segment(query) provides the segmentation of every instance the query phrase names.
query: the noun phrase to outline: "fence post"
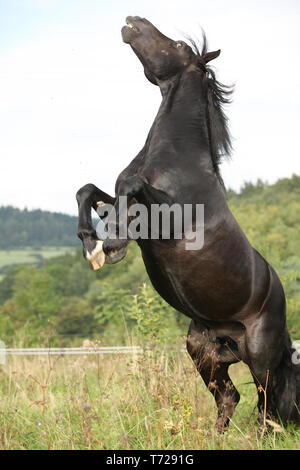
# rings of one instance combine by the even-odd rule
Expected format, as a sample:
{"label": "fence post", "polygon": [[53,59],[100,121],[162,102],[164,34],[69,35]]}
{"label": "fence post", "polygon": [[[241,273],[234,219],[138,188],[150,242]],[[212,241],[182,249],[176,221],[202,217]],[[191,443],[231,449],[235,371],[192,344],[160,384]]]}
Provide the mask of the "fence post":
{"label": "fence post", "polygon": [[1,365],[5,365],[6,363],[6,349],[5,344],[1,339],[0,341],[0,363]]}

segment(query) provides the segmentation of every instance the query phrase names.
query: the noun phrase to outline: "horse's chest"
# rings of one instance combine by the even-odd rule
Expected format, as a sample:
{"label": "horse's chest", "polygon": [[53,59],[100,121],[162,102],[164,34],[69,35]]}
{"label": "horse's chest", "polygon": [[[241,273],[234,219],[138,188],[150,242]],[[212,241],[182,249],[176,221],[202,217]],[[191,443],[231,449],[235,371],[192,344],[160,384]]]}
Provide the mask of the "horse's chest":
{"label": "horse's chest", "polygon": [[171,198],[181,193],[182,189],[188,185],[191,186],[194,180],[195,172],[189,174],[188,167],[182,167],[173,155],[172,160],[167,153],[164,155],[156,155],[146,156],[133,160],[129,166],[119,175],[117,182],[117,186],[123,181],[130,177],[137,175],[148,184],[154,188],[166,192]]}
{"label": "horse's chest", "polygon": [[173,307],[179,311],[183,312],[189,316],[193,317],[193,308],[186,294],[186,290],[185,286],[188,274],[185,272],[186,260],[186,253],[182,248],[182,242],[172,247],[159,241],[152,241],[151,245],[141,247],[144,262],[149,276],[153,285],[160,295]]}

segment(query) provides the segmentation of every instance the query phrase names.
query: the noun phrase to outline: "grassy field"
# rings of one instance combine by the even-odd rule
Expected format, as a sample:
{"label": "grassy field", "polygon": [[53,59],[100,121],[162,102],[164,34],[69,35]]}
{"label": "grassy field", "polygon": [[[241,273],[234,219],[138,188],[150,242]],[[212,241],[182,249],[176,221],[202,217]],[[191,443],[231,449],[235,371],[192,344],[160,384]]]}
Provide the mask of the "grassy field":
{"label": "grassy field", "polygon": [[28,264],[35,264],[45,259],[61,255],[67,252],[74,252],[74,247],[46,247],[39,249],[34,249],[28,247],[28,248],[12,250],[0,250],[0,272],[6,267],[11,265]]}
{"label": "grassy field", "polygon": [[221,436],[214,429],[216,410],[213,399],[203,384],[186,353],[160,350],[155,353],[144,355],[95,356],[33,357],[9,357],[7,364],[2,366],[0,374],[0,449],[9,449],[186,449],[300,449],[300,432],[292,428],[272,430],[269,435],[261,440],[257,437],[256,406],[256,391],[246,368],[240,365],[232,365],[232,377],[242,397],[227,433]]}

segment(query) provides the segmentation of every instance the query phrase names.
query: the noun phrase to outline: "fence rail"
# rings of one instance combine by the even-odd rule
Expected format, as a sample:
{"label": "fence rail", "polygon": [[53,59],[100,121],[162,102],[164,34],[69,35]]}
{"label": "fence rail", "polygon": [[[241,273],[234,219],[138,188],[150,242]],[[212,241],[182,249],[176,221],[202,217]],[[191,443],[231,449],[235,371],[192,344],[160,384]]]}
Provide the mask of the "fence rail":
{"label": "fence rail", "polygon": [[119,346],[117,347],[84,347],[62,348],[0,348],[0,355],[19,355],[23,356],[32,355],[80,355],[103,354],[126,354],[139,353],[143,352],[143,348],[139,346]]}
{"label": "fence rail", "polygon": [[[4,361],[5,363],[5,357],[11,355],[19,356],[50,355],[72,355],[113,354],[126,354],[141,353],[145,350],[140,346],[117,346],[113,347],[107,346],[109,347],[95,347],[97,348],[89,347],[55,348],[56,347],[50,348],[6,348],[4,347],[0,348],[0,363]],[[293,342],[293,345],[298,352],[300,352],[300,340],[298,340]],[[181,348],[180,351],[184,352],[186,348]]]}

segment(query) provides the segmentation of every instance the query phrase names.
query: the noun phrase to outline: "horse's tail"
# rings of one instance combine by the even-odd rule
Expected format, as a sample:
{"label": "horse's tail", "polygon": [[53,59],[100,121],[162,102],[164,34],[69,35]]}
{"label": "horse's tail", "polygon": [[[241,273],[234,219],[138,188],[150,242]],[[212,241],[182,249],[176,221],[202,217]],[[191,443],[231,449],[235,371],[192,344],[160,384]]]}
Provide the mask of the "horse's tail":
{"label": "horse's tail", "polygon": [[284,425],[290,422],[293,422],[300,426],[300,366],[299,355],[293,346],[288,332],[287,331],[285,340],[284,349],[281,361],[274,373],[274,392],[275,406]]}

